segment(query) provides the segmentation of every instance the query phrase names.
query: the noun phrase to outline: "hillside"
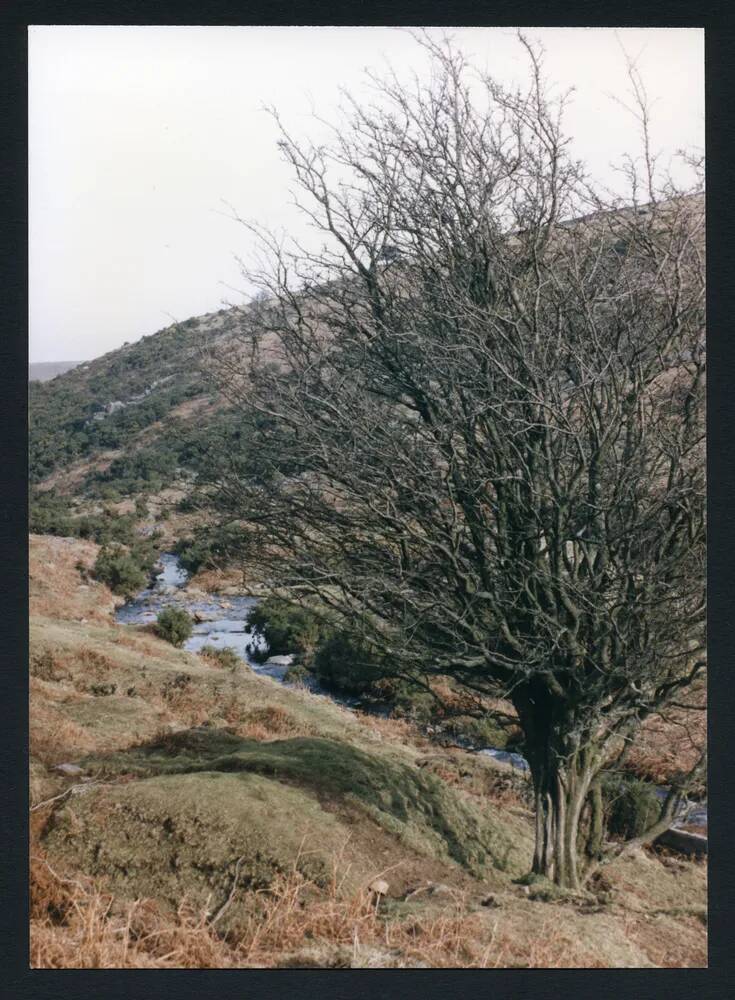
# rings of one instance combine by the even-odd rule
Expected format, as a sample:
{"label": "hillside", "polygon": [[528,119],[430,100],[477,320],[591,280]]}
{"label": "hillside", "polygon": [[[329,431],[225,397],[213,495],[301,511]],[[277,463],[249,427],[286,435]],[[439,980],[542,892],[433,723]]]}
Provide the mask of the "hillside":
{"label": "hillside", "polygon": [[204,656],[174,649],[144,627],[115,624],[113,594],[88,577],[98,546],[80,540],[31,536],[31,677],[32,963],[34,967],[577,967],[703,966],[706,962],[706,866],[641,849],[607,867],[587,894],[566,894],[523,880],[532,852],[533,824],[523,780],[493,759],[433,746],[410,723],[365,717],[297,687],[287,687],[242,665],[231,673]]}
{"label": "hillside", "polygon": [[175,477],[179,468],[193,468],[191,451],[218,405],[202,375],[200,364],[202,351],[227,350],[237,323],[237,310],[232,309],[175,324],[82,365],[48,382],[30,384],[30,477],[36,487],[69,496],[135,494],[163,480]]}

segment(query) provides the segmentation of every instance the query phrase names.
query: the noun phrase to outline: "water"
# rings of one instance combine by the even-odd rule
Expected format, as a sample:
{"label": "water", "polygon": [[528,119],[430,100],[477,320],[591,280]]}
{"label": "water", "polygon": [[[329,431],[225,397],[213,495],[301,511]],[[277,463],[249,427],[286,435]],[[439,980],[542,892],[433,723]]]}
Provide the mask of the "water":
{"label": "water", "polygon": [[520,754],[502,749],[490,748],[485,748],[477,752],[481,754],[489,756],[504,763],[508,763],[514,768],[527,773],[530,769],[527,760]]}
{"label": "water", "polygon": [[[215,594],[205,594],[201,597],[191,597],[182,590],[189,577],[175,554],[165,553],[159,558],[160,571],[151,586],[117,610],[116,619],[124,624],[147,624],[153,622],[162,608],[172,605],[185,609],[195,620],[192,636],[184,643],[184,648],[195,653],[205,646],[220,648],[228,647],[257,673],[283,682],[293,659],[289,656],[274,656],[264,663],[257,663],[251,655],[266,648],[262,638],[248,628],[249,615],[257,603],[256,599],[244,596],[225,597]],[[366,706],[358,698],[336,695],[323,688],[314,679],[306,683],[314,692],[326,695],[346,707],[383,715],[390,711],[386,706]],[[673,826],[695,825],[707,828],[707,803],[686,802]],[[525,773],[529,771],[528,761],[520,754],[502,749],[486,748],[479,752]],[[657,788],[656,793],[662,800],[667,795],[668,788]]]}
{"label": "water", "polygon": [[[246,663],[259,672],[274,676],[273,665],[260,665],[251,658],[253,652],[263,649],[263,641],[258,635],[251,632],[247,624],[250,613],[257,602],[254,598],[242,596],[225,597],[215,594],[205,594],[200,597],[192,597],[181,591],[189,577],[174,554],[165,553],[158,559],[161,568],[152,586],[142,591],[118,610],[116,617],[119,622],[127,624],[148,624],[154,622],[162,609],[171,606],[183,608],[195,619],[192,636],[183,644],[185,649],[195,652],[208,645],[218,648],[230,647]],[[278,674],[282,677],[288,667],[279,666]]]}

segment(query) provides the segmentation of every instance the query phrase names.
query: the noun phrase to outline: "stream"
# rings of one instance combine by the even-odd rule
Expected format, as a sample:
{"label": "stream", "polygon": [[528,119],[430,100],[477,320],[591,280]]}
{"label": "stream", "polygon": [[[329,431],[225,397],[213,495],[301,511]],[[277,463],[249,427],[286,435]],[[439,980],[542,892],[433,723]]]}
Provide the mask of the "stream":
{"label": "stream", "polygon": [[[283,683],[294,656],[274,656],[260,664],[251,655],[266,648],[263,638],[249,629],[247,624],[250,612],[257,603],[257,599],[240,595],[227,597],[212,593],[190,595],[183,591],[189,576],[176,555],[166,552],[160,556],[157,564],[160,569],[152,584],[117,610],[116,619],[121,624],[152,624],[162,608],[172,605],[186,610],[194,619],[193,634],[184,644],[186,651],[199,652],[205,645],[220,648],[229,647],[255,672]],[[703,827],[706,834],[708,818],[707,803],[687,802],[673,825],[677,827],[690,826]],[[529,771],[528,763],[522,755],[502,749],[487,748],[478,751],[523,772]],[[359,698],[336,694],[323,687],[315,679],[307,684],[313,692],[326,696],[341,705],[356,710],[366,710]],[[390,709],[371,706],[368,710],[373,714],[388,714]],[[665,798],[668,789],[660,787],[655,792],[661,799]]]}

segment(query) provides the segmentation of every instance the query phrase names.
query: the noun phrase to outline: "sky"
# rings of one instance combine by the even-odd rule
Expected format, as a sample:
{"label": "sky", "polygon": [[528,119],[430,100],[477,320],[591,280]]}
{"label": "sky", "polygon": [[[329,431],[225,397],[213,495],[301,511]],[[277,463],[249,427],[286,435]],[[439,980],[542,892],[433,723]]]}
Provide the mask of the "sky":
{"label": "sky", "polygon": [[[29,28],[29,357],[31,362],[91,359],[178,321],[243,301],[249,292],[236,261],[251,252],[253,239],[232,214],[299,235],[306,225],[291,203],[292,178],[277,146],[277,127],[263,108],[273,105],[296,136],[323,135],[311,115],[336,120],[342,87],[358,97],[369,94],[363,70],[393,66],[400,75],[425,71],[428,57],[409,32],[396,28],[100,26],[40,25]],[[559,88],[576,87],[566,124],[576,152],[606,182],[615,177],[611,165],[637,146],[635,123],[618,101],[628,99],[625,52],[636,60],[652,102],[654,146],[668,156],[680,147],[704,147],[704,31],[697,29],[528,28],[526,33],[544,46],[546,72]],[[524,79],[525,61],[513,29],[503,28],[428,29],[438,40],[447,31],[475,64],[508,84]]]}

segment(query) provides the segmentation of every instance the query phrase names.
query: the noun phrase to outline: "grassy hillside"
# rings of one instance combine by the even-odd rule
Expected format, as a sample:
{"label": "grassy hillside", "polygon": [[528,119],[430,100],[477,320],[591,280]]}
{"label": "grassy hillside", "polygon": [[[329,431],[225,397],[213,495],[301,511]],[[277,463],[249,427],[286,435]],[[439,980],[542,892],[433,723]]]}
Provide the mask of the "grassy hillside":
{"label": "grassy hillside", "polygon": [[363,717],[302,689],[285,687],[242,666],[231,672],[204,657],[174,649],[143,628],[113,623],[114,595],[87,577],[98,548],[91,542],[45,536],[31,539],[31,702],[32,962],[35,967],[248,967],[607,966],[702,965],[706,963],[705,865],[646,851],[618,861],[583,895],[558,895],[547,885],[518,882],[529,865],[534,834],[523,781],[495,761],[454,750],[437,750],[407,722]]}
{"label": "grassy hillside", "polygon": [[76,368],[47,383],[30,383],[30,474],[32,484],[73,495],[104,495],[104,488],[127,495],[156,487],[176,476],[180,467],[192,469],[193,454],[201,437],[202,413],[220,410],[201,374],[199,363],[202,352],[216,345],[226,351],[236,324],[237,310],[222,311],[176,324]]}

